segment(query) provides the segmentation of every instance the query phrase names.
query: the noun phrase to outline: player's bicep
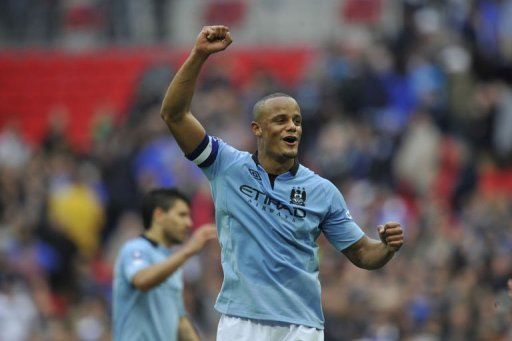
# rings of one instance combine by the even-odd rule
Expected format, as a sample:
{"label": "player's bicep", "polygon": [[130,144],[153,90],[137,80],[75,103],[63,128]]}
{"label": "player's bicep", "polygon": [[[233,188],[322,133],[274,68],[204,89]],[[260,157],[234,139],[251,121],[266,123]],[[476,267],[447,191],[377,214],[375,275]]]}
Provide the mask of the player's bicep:
{"label": "player's bicep", "polygon": [[343,251],[357,242],[364,236],[364,233],[358,225],[353,219],[347,207],[344,199],[340,192],[332,185],[327,189],[330,191],[331,203],[329,210],[321,226],[323,232],[331,244],[340,251]]}
{"label": "player's bicep", "polygon": [[348,248],[362,239],[365,235],[361,229],[355,222],[351,221],[344,221],[340,219],[336,219],[335,221],[322,225],[322,230],[324,234],[328,240],[334,247],[340,251],[342,251]]}
{"label": "player's bicep", "polygon": [[205,130],[201,123],[197,120],[191,112],[188,112],[178,119],[173,119],[169,117],[164,118],[166,124],[182,150],[186,154],[192,153],[197,148],[204,138],[206,134]]}

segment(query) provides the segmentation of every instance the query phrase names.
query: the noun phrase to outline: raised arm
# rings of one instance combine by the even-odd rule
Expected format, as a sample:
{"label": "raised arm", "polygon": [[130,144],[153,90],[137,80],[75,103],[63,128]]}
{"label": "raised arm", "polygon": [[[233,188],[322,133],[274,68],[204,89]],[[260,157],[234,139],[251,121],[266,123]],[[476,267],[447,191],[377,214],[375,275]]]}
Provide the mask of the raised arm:
{"label": "raised arm", "polygon": [[403,244],[403,231],[399,223],[391,222],[386,224],[383,226],[379,226],[379,234],[381,241],[374,240],[365,236],[351,246],[344,250],[343,252],[352,263],[357,266],[364,269],[371,270],[380,268],[386,264],[401,247]]}
{"label": "raised arm", "polygon": [[177,72],[170,84],[167,90],[162,104],[161,115],[183,152],[186,154],[193,152],[197,146],[201,143],[205,135],[205,131],[202,125],[193,115],[190,110],[191,103],[195,88],[195,85],[201,69],[207,58],[212,54],[226,49],[232,42],[229,30],[226,26],[205,26],[201,31],[196,40],[195,45],[187,59]]}
{"label": "raised arm", "polygon": [[136,273],[132,280],[132,284],[139,290],[144,292],[149,290],[158,285],[164,281],[190,258],[201,250],[207,241],[216,237],[216,230],[214,226],[205,225],[194,232],[194,233],[188,242],[180,249],[163,261],[144,268]]}

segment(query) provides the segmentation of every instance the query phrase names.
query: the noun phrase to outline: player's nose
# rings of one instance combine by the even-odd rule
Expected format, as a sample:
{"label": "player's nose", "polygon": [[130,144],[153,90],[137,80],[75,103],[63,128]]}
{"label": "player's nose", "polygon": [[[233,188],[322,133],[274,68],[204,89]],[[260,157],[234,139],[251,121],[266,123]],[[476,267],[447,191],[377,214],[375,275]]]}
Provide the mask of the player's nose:
{"label": "player's nose", "polygon": [[286,130],[291,132],[295,132],[297,129],[297,127],[294,122],[293,119],[289,119],[286,126]]}

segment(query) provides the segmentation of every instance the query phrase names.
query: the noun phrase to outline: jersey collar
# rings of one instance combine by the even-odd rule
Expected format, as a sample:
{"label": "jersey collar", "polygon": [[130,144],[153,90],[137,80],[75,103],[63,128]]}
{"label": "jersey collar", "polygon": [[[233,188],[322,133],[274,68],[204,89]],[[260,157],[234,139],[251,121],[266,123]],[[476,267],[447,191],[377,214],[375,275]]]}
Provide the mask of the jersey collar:
{"label": "jersey collar", "polygon": [[[294,164],[290,170],[288,171],[290,172],[292,176],[296,176],[297,173],[300,165],[297,158],[295,158],[294,163]],[[257,164],[255,165],[260,165],[258,158],[258,151],[256,151],[252,156],[253,161]]]}
{"label": "jersey collar", "polygon": [[145,235],[143,234],[141,234],[140,237],[144,239],[150,243],[153,247],[158,247],[158,243],[155,240],[151,239]]}

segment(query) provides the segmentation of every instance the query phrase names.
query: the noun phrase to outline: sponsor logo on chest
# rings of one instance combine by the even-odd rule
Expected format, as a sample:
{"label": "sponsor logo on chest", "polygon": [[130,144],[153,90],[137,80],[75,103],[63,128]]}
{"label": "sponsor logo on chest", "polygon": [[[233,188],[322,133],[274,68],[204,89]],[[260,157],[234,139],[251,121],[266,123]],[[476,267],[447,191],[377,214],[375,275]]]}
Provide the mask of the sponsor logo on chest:
{"label": "sponsor logo on chest", "polygon": [[[252,205],[261,209],[266,212],[273,214],[285,220],[289,220],[295,222],[297,218],[301,220],[305,219],[307,214],[305,209],[301,207],[294,207],[275,198],[266,193],[259,190],[248,185],[241,185],[238,190],[247,198],[247,202]],[[294,188],[290,197],[290,203],[296,205],[305,206],[306,193],[303,187],[299,191]]]}

